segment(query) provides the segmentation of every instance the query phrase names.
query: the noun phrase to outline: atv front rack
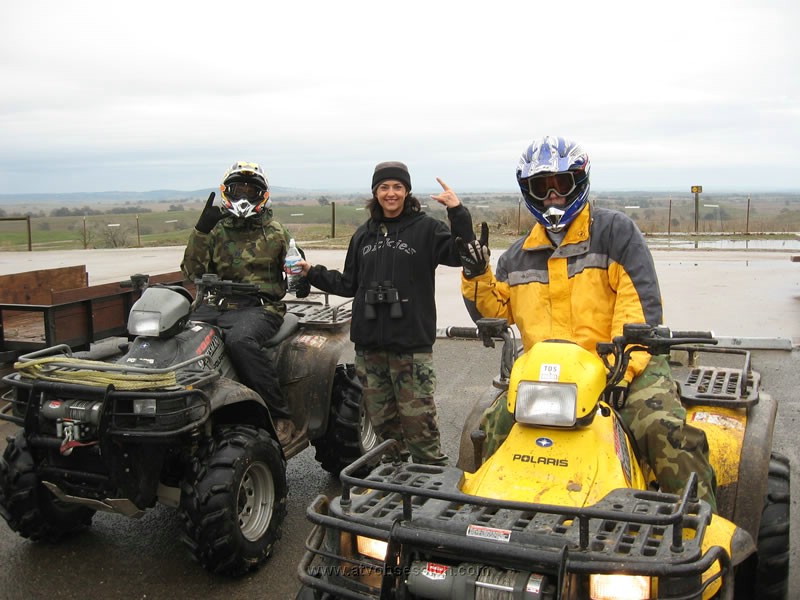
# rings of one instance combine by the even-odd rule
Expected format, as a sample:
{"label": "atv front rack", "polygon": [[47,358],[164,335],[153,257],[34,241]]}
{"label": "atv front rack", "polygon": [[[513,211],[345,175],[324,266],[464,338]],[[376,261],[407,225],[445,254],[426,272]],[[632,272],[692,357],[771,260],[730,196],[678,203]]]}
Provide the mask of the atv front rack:
{"label": "atv front rack", "polygon": [[[382,590],[403,584],[397,576],[410,566],[402,562],[415,553],[446,564],[475,563],[494,567],[546,574],[561,581],[566,574],[624,573],[670,578],[698,578],[718,560],[722,571],[704,583],[703,588],[730,571],[730,558],[725,550],[717,546],[704,553],[700,545],[712,515],[708,504],[696,498],[697,477],[693,475],[683,495],[627,489],[615,490],[594,506],[579,508],[518,502],[467,495],[459,490],[464,473],[456,468],[400,463],[380,465],[364,478],[352,475],[391,452],[399,452],[399,445],[390,439],[345,469],[341,475],[342,495],[329,502],[322,495],[308,508],[308,517],[317,527],[309,538],[306,555],[298,571],[303,583],[343,597],[370,598],[370,594],[361,595],[339,588],[343,581],[322,578],[312,564],[316,559],[336,563],[353,563],[356,568],[372,567],[382,574]],[[387,541],[388,548],[384,564],[375,566],[345,555],[332,556],[321,547],[325,529]]]}
{"label": "atv front rack", "polygon": [[[52,436],[41,413],[45,402],[62,402],[79,399],[97,407],[96,425],[101,437],[104,433],[112,436],[135,437],[155,439],[168,438],[190,431],[203,424],[210,416],[210,401],[203,388],[219,378],[219,372],[198,367],[206,357],[203,355],[165,369],[135,367],[122,364],[93,361],[74,361],[68,346],[56,346],[20,357],[22,361],[35,361],[43,358],[48,359],[45,372],[20,370],[5,376],[2,381],[13,389],[3,398],[9,402],[0,413],[0,419],[12,422],[41,437],[44,445],[56,445],[63,442],[58,436]],[[139,385],[125,390],[121,382],[136,375],[152,376],[152,385],[148,385],[146,380],[139,380]],[[151,401],[152,412],[142,412],[135,409],[137,401]],[[92,378],[87,369],[87,364],[101,376],[97,380],[87,383]],[[104,384],[102,377],[105,373],[110,380]],[[73,416],[66,419],[78,421],[81,417]],[[159,376],[170,375],[166,380]]]}

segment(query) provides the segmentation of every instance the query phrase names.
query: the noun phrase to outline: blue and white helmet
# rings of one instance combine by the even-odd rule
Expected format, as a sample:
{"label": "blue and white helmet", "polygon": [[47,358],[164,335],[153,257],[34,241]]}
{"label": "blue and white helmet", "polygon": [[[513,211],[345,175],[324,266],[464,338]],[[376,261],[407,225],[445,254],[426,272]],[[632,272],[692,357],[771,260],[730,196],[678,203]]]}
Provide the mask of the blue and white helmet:
{"label": "blue and white helmet", "polygon": [[[516,170],[516,177],[528,209],[545,228],[552,232],[560,232],[574,219],[587,203],[590,185],[590,163],[588,155],[579,144],[561,137],[545,136],[540,140],[532,142],[522,154]],[[545,206],[544,202],[552,192],[567,199],[563,207]]]}

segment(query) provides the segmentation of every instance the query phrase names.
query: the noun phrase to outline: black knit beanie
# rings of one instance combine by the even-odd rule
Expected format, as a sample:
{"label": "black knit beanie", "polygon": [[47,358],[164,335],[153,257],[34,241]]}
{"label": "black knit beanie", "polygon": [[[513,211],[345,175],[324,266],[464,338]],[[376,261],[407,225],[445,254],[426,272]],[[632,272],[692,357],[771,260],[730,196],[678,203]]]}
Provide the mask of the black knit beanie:
{"label": "black knit beanie", "polygon": [[397,180],[404,184],[407,192],[411,192],[411,178],[407,167],[404,163],[397,161],[380,162],[375,168],[372,180],[372,191],[374,192],[379,184],[383,181],[390,179]]}

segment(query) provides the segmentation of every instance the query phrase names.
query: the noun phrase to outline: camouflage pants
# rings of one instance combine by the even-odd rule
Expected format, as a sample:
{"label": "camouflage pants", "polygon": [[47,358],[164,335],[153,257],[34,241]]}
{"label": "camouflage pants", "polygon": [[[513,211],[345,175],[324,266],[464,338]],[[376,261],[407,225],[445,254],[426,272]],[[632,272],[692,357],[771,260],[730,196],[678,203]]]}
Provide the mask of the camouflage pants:
{"label": "camouflage pants", "polygon": [[381,440],[394,439],[403,443],[415,463],[444,465],[448,458],[442,453],[434,397],[436,382],[431,353],[398,353],[382,351],[366,351],[360,350],[356,352],[355,363],[358,376],[362,383],[365,408],[377,435]]}
{"label": "camouflage pants", "polygon": [[[714,471],[709,461],[709,449],[705,433],[699,429],[686,424],[686,412],[681,403],[666,357],[654,355],[644,371],[630,384],[626,403],[619,415],[632,433],[641,455],[653,471],[662,491],[679,494],[692,471],[698,474],[698,496],[708,502],[716,510],[715,491],[716,487]],[[487,433],[484,449],[485,457],[493,454],[506,438],[514,422],[514,417],[507,409],[507,394],[503,392],[483,414],[480,427]]]}

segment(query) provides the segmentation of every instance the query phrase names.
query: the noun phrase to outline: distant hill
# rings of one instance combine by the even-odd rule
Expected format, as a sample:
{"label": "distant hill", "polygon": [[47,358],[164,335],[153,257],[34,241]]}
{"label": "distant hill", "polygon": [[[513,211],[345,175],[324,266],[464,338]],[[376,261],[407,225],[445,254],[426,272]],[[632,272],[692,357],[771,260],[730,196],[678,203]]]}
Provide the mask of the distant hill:
{"label": "distant hill", "polygon": [[[0,194],[0,205],[11,205],[45,203],[60,203],[71,204],[88,203],[92,204],[101,203],[170,202],[185,200],[200,199],[205,200],[211,191],[217,191],[217,187],[194,190],[155,190],[143,192],[116,191],[96,192],[50,193],[15,194]],[[288,188],[272,187],[271,191],[273,195],[278,195],[298,193],[314,193],[294,190]]]}
{"label": "distant hill", "polygon": [[[110,205],[189,203],[204,202],[210,193],[218,188],[205,188],[194,190],[170,190],[83,192],[57,193],[0,194],[0,208],[29,210],[37,205],[40,209],[48,205],[73,206],[105,204]],[[320,198],[339,201],[355,200],[362,201],[370,194],[362,190],[328,190],[276,187],[270,187],[272,199],[277,202],[300,203],[316,203]],[[639,204],[640,200],[656,201],[660,200],[693,201],[693,195],[687,192],[646,191],[628,190],[621,191],[593,190],[591,196],[594,201],[605,202],[611,200],[617,200]],[[702,202],[742,201],[752,196],[753,200],[776,200],[793,204],[800,199],[800,192],[763,192],[759,194],[715,192],[709,191],[702,196]],[[505,192],[486,192],[459,190],[459,196],[466,202],[475,199],[482,201],[493,199],[511,200],[516,203],[520,196],[518,189]],[[428,190],[414,190],[422,202],[427,199]]]}

